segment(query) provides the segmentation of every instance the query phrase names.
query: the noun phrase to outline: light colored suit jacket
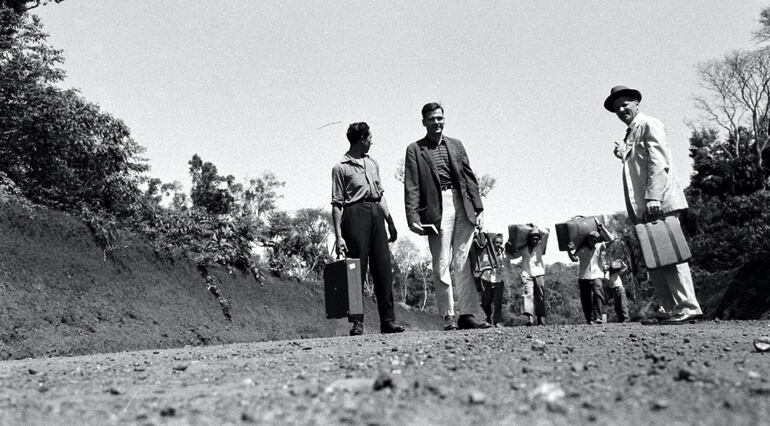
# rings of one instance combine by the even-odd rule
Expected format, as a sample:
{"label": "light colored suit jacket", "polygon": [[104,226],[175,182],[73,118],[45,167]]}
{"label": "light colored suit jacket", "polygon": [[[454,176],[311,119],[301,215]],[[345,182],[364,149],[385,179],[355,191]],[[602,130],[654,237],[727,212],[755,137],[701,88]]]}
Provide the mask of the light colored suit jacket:
{"label": "light colored suit jacket", "polygon": [[659,120],[639,112],[630,125],[625,140],[625,151],[623,161],[623,179],[626,203],[628,214],[635,223],[643,221],[646,211],[646,200],[657,200],[661,202],[661,209],[664,214],[678,210],[686,209],[688,205],[684,193],[675,176],[672,169],[671,152],[664,126]]}

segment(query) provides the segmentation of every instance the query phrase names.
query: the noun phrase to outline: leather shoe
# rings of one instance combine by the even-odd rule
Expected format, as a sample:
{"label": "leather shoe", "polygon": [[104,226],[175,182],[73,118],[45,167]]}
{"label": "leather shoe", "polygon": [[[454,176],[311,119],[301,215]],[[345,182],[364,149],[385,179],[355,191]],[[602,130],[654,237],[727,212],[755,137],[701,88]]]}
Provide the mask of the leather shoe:
{"label": "leather shoe", "polygon": [[454,316],[448,315],[447,314],[444,318],[444,330],[448,331],[455,330],[458,328]]}
{"label": "leather shoe", "polygon": [[489,323],[477,321],[473,315],[470,314],[460,315],[458,322],[458,329],[484,329],[492,327]]}
{"label": "leather shoe", "polygon": [[400,333],[405,331],[405,328],[403,326],[395,324],[394,322],[387,322],[382,324],[381,325],[381,333],[388,334],[396,333]]}
{"label": "leather shoe", "polygon": [[358,336],[363,335],[363,322],[359,321],[355,321],[354,323],[353,321],[353,326],[350,331],[350,335],[353,336]]}
{"label": "leather shoe", "polygon": [[668,319],[659,321],[661,324],[670,325],[678,325],[696,321],[702,318],[702,314],[688,314],[680,313],[672,316]]}

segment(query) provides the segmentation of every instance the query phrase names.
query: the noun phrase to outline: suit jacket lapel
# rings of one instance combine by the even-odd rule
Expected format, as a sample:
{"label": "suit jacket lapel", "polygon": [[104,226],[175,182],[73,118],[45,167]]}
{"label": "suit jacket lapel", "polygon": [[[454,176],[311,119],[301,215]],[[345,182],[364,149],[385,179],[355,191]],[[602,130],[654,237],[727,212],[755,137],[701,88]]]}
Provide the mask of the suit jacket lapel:
{"label": "suit jacket lapel", "polygon": [[450,162],[450,166],[455,174],[457,176],[458,180],[462,180],[462,169],[460,156],[455,143],[448,138],[444,138],[447,147],[447,151],[449,156]]}
{"label": "suit jacket lapel", "polygon": [[427,140],[423,139],[419,145],[420,147],[420,153],[424,160],[428,165],[430,169],[435,182],[439,186],[439,179],[437,169],[431,153],[427,148]]}

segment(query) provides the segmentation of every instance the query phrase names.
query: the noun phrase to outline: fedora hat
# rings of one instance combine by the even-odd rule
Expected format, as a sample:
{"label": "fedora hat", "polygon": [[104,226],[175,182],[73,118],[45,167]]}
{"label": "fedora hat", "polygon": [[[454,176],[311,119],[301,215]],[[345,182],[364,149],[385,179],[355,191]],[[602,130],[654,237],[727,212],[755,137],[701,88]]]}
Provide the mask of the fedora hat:
{"label": "fedora hat", "polygon": [[637,90],[629,88],[625,86],[620,85],[612,88],[609,96],[605,99],[604,104],[604,108],[609,111],[614,113],[615,112],[612,108],[613,102],[618,98],[622,96],[628,96],[638,101],[641,101],[642,97],[641,93]]}

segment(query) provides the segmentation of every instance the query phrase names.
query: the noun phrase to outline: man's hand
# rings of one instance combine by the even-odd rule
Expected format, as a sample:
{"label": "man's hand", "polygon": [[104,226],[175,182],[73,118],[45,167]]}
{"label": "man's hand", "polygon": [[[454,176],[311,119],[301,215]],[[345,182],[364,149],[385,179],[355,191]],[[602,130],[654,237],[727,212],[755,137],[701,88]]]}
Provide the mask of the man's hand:
{"label": "man's hand", "polygon": [[391,243],[396,241],[398,233],[397,232],[395,225],[391,222],[389,223],[388,224],[389,242]]}
{"label": "man's hand", "polygon": [[476,220],[477,220],[476,224],[476,228],[480,231],[483,227],[483,211],[481,211],[477,213]]}
{"label": "man's hand", "polygon": [[661,202],[658,200],[646,200],[647,217],[651,219],[659,217],[661,214]]}
{"label": "man's hand", "polygon": [[613,152],[613,153],[617,158],[622,160],[623,158],[624,153],[620,146],[619,142],[616,141],[614,142],[615,146]]}
{"label": "man's hand", "polygon": [[409,225],[410,230],[415,233],[419,235],[426,235],[426,233],[421,224],[415,222]]}
{"label": "man's hand", "polygon": [[348,251],[345,240],[341,237],[337,237],[336,242],[336,253],[339,257],[343,257],[346,256],[347,251]]}

